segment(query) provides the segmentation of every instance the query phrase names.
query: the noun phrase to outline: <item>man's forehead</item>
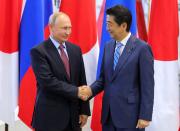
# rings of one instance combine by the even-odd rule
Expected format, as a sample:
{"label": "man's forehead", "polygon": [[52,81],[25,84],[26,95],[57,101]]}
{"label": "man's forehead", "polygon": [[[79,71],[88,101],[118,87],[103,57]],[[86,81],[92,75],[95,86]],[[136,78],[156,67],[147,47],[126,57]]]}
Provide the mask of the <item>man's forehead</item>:
{"label": "man's forehead", "polygon": [[106,20],[113,20],[114,18],[114,16],[112,15],[106,15]]}
{"label": "man's forehead", "polygon": [[69,18],[67,17],[62,18],[64,17],[62,17],[60,17],[56,19],[55,24],[62,25],[71,25],[71,22]]}
{"label": "man's forehead", "polygon": [[108,23],[112,23],[114,21],[114,17],[110,15],[107,15],[106,18],[106,22]]}
{"label": "man's forehead", "polygon": [[109,20],[110,19],[110,15],[106,15],[106,20]]}

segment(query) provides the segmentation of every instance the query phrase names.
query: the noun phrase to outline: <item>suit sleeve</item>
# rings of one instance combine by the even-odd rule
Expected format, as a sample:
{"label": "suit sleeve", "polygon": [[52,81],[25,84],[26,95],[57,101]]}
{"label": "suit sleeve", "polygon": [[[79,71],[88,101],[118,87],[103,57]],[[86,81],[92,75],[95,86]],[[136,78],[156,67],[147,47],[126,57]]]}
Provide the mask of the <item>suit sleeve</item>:
{"label": "suit sleeve", "polygon": [[[85,71],[84,64],[82,56],[82,53],[80,49],[80,66],[81,72],[79,77],[80,81],[80,85],[79,83],[80,87],[82,85],[87,85]],[[80,114],[82,114],[90,116],[91,112],[90,114],[90,110],[89,101],[85,101],[79,100],[80,102],[79,101],[80,105]]]}
{"label": "suit sleeve", "polygon": [[154,61],[151,49],[150,48],[147,44],[146,46],[144,46],[140,54],[140,87],[140,99],[141,97],[140,104],[140,114],[139,118],[142,119],[151,121],[152,119],[153,106],[154,98]]}
{"label": "suit sleeve", "polygon": [[36,77],[37,82],[39,86],[44,88],[49,91],[60,95],[70,100],[78,99],[78,92],[77,87],[71,85],[62,81],[58,80],[53,74],[46,59],[46,56],[39,50],[35,48],[33,48],[30,53],[31,53],[31,57],[32,67]]}

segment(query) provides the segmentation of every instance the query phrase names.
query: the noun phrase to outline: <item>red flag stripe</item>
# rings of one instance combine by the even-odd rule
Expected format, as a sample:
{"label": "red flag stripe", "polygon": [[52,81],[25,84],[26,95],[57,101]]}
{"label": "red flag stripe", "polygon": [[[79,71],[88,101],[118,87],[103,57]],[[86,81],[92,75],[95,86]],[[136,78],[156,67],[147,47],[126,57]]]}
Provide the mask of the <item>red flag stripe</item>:
{"label": "red flag stripe", "polygon": [[21,12],[22,4],[22,0],[8,1],[10,0],[1,0],[0,9],[1,9],[0,14],[1,18],[0,31],[0,51],[7,53],[12,53],[18,51],[18,37],[20,22]]}
{"label": "red flag stripe", "polygon": [[137,23],[138,32],[139,38],[140,38],[145,41],[147,41],[147,34],[145,22],[144,15],[144,13],[141,0],[136,0],[136,9]]}
{"label": "red flag stripe", "polygon": [[154,56],[156,60],[169,61],[178,59],[178,43],[177,45],[178,37],[178,28],[179,30],[178,21],[178,5],[177,0],[165,1],[162,2],[157,0],[152,0],[151,11],[150,17],[149,32],[148,37],[149,35],[148,41],[151,45],[153,50]]}
{"label": "red flag stripe", "polygon": [[44,38],[47,39],[48,38],[50,33],[49,29],[49,25],[47,25],[44,29]]}
{"label": "red flag stripe", "polygon": [[[19,114],[18,114],[22,121],[28,125],[30,128],[32,117],[34,107],[36,92],[36,80],[31,66],[27,71],[25,75],[21,81],[21,86],[20,84],[21,89],[19,93],[19,107],[21,107],[21,110],[19,110]],[[28,112],[29,113],[24,113],[24,111]],[[25,92],[29,92],[28,93],[28,96],[27,93],[23,93]]]}
{"label": "red flag stripe", "polygon": [[[102,101],[103,93],[101,93],[95,97],[94,100],[92,113],[91,126],[92,131],[101,131],[102,129],[101,121],[101,117]],[[103,1],[100,12],[97,23],[98,31],[98,35],[99,43],[101,43],[102,28],[104,13],[106,0],[103,0]]]}
{"label": "red flag stripe", "polygon": [[82,50],[83,54],[88,52],[95,44],[97,40],[96,20],[95,13],[96,9],[95,8],[95,0],[62,0],[61,2],[60,11],[67,13],[70,17],[72,24],[72,32],[71,36],[69,40],[74,43],[80,46]]}

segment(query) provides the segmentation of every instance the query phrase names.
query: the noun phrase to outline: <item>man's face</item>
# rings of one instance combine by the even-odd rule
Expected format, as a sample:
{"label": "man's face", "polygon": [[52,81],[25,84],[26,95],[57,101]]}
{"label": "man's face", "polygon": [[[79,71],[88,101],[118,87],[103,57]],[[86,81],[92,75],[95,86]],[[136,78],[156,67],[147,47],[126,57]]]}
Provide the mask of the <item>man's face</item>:
{"label": "man's face", "polygon": [[55,39],[59,42],[61,43],[67,41],[71,33],[71,29],[72,27],[71,22],[69,18],[69,17],[62,15],[63,16],[58,16],[54,25],[53,24],[51,28],[51,32],[52,34],[54,39]]}
{"label": "man's face", "polygon": [[111,37],[117,40],[119,39],[119,36],[120,38],[123,32],[124,34],[125,29],[123,24],[126,24],[124,23],[120,25],[117,24],[114,19],[114,16],[110,15],[107,15],[106,17],[106,21],[107,27],[106,27],[108,32],[109,32]]}

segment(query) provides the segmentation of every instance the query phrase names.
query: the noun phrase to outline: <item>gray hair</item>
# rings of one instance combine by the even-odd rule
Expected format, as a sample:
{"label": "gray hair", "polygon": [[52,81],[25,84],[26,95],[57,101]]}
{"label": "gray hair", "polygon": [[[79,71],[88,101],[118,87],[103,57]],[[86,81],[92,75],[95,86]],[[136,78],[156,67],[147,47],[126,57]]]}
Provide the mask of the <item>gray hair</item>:
{"label": "gray hair", "polygon": [[49,25],[54,25],[58,17],[59,16],[63,15],[68,16],[68,15],[62,12],[54,12],[54,13],[50,15],[49,20]]}
{"label": "gray hair", "polygon": [[54,12],[56,13],[51,14],[49,18],[49,25],[54,25],[58,16],[62,13],[59,12]]}

